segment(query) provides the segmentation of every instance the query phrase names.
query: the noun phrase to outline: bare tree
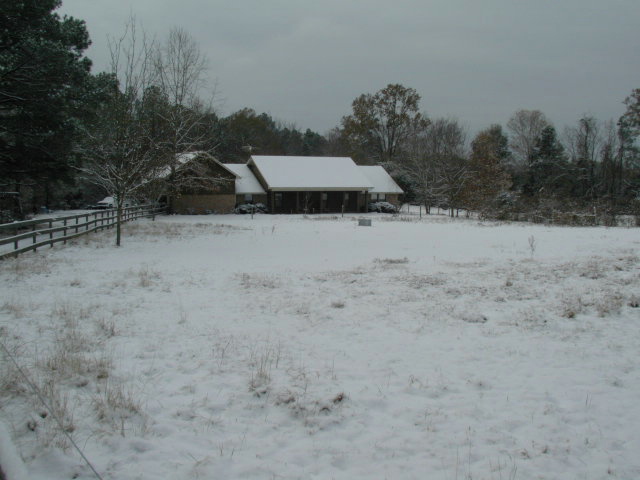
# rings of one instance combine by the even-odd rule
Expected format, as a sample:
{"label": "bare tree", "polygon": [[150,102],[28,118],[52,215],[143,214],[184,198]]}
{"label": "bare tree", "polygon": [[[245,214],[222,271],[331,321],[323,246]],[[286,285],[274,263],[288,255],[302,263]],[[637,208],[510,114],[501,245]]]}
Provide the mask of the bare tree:
{"label": "bare tree", "polygon": [[603,140],[600,122],[593,117],[584,115],[578,122],[577,126],[573,127],[566,127],[564,131],[564,138],[565,148],[569,154],[570,158],[577,173],[577,178],[580,189],[579,194],[584,197],[589,197],[593,200],[595,200],[597,184],[596,166],[601,150]]}
{"label": "bare tree", "polygon": [[[168,134],[164,140],[168,167],[167,184],[170,201],[178,195],[181,188],[185,187],[184,182],[190,179],[191,175],[177,175],[175,171],[181,167],[182,154],[199,150],[205,141],[202,125],[206,117],[211,112],[214,93],[206,106],[201,99],[200,94],[206,87],[207,60],[194,39],[184,29],[174,28],[170,32],[165,43],[154,51],[153,64],[157,85],[167,102],[166,107],[160,112]],[[203,156],[194,156],[189,160],[191,171],[206,171],[206,165],[196,165]],[[198,178],[198,182],[202,182],[204,177]]]}
{"label": "bare tree", "polygon": [[612,199],[623,196],[625,173],[625,146],[624,131],[617,126],[611,119],[603,124],[602,143],[600,151],[601,191]]}
{"label": "bare tree", "polygon": [[429,212],[431,207],[436,201],[435,188],[436,184],[435,163],[429,151],[429,142],[425,131],[415,132],[406,143],[404,149],[404,155],[402,160],[394,162],[391,171],[407,179],[413,190],[418,201],[424,205],[427,212]]}
{"label": "bare tree", "polygon": [[565,128],[563,138],[566,150],[569,154],[572,161],[576,162],[582,160],[591,161],[595,162],[597,160],[602,140],[600,121],[591,116],[584,115],[578,122],[576,126]]}
{"label": "bare tree", "polygon": [[396,162],[397,167],[412,184],[420,201],[424,204],[427,210],[435,203],[443,203],[448,206],[452,215],[458,203],[466,178],[467,164],[465,157],[466,132],[455,119],[440,118],[433,121],[425,128],[417,130],[405,144],[405,157],[400,161]]}
{"label": "bare tree", "polygon": [[160,175],[165,167],[163,163],[164,152],[160,140],[165,133],[158,121],[157,110],[160,100],[158,91],[154,87],[152,60],[153,43],[148,40],[144,32],[140,32],[133,18],[126,26],[124,34],[118,40],[110,39],[112,87],[107,98],[100,106],[90,128],[86,132],[82,145],[84,160],[81,170],[90,181],[100,186],[115,197],[117,212],[116,245],[121,245],[121,223],[123,207],[127,198],[135,195],[151,181]]}
{"label": "bare tree", "polygon": [[534,155],[536,143],[545,127],[551,124],[540,110],[528,110],[522,109],[515,112],[507,123],[507,127],[511,133],[509,145],[512,151],[514,163],[518,167],[524,167],[530,165]]}

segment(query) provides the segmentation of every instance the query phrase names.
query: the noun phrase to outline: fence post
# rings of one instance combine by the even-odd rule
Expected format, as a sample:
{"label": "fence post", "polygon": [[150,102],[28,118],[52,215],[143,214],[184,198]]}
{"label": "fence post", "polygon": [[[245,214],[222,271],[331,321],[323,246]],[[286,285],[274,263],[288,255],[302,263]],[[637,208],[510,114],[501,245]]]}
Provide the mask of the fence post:
{"label": "fence post", "polygon": [[[51,217],[40,219],[36,221],[18,222],[14,225],[2,225],[10,232],[15,231],[15,239],[7,244],[12,244],[15,252],[0,254],[0,259],[10,255],[17,256],[20,249],[20,240],[28,240],[31,236],[32,242],[32,247],[27,247],[23,244],[23,251],[36,251],[41,246],[48,244],[52,247],[59,241],[67,243],[70,235],[77,236],[116,226],[117,220],[117,210],[105,210],[98,212],[86,213],[64,217]],[[164,210],[160,208],[153,208],[147,205],[143,206],[129,207],[123,211],[123,219],[129,221],[151,217],[155,222],[155,216]],[[85,219],[85,231],[80,233],[81,226],[80,221],[81,217]],[[48,232],[48,242],[44,240]],[[75,223],[70,221],[75,218]],[[58,232],[64,232],[60,236]],[[94,227],[89,228],[90,224]],[[31,226],[31,232],[28,231]]]}

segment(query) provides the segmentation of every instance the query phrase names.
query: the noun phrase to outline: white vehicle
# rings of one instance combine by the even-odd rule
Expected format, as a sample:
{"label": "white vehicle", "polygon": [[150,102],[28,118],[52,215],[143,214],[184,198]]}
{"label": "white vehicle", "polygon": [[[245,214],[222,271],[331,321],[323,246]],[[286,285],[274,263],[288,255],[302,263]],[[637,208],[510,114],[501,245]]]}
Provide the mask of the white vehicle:
{"label": "white vehicle", "polygon": [[[113,196],[106,197],[95,205],[95,208],[100,209],[109,209],[116,208],[117,206],[115,199]],[[134,206],[136,202],[134,202],[129,199],[125,199],[123,207],[127,207]]]}

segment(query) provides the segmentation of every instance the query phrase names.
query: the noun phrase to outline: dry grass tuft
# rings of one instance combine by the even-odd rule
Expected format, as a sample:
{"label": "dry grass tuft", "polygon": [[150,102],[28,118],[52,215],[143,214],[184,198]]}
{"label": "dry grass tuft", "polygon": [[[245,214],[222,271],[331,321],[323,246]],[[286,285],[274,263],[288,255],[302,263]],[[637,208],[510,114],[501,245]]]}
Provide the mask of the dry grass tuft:
{"label": "dry grass tuft", "polygon": [[560,311],[560,315],[565,318],[572,319],[583,312],[585,308],[585,304],[583,300],[580,296],[564,296],[560,299],[560,303],[559,307]]}
{"label": "dry grass tuft", "polygon": [[36,252],[22,255],[15,258],[7,258],[2,262],[7,265],[7,270],[11,271],[15,275],[16,279],[22,279],[31,277],[35,275],[47,274],[51,272],[51,265],[56,262],[48,255]]}
{"label": "dry grass tuft", "polygon": [[273,368],[278,368],[281,357],[281,344],[275,346],[269,344],[258,350],[255,349],[250,352],[249,363],[252,369],[249,385],[249,390],[253,392],[256,396],[261,396],[269,392],[269,384],[271,380],[271,372]]}
{"label": "dry grass tuft", "polygon": [[239,276],[241,286],[247,289],[274,289],[279,288],[281,284],[280,280],[275,277],[270,275],[241,273]]}
{"label": "dry grass tuft", "polygon": [[192,224],[166,222],[164,221],[138,221],[125,225],[124,234],[129,237],[140,238],[150,241],[156,242],[161,239],[169,239],[192,238],[201,235],[222,235],[244,230],[250,230],[249,228],[224,224],[214,224],[201,222]]}
{"label": "dry grass tuft", "polygon": [[604,291],[596,299],[594,303],[598,316],[605,317],[614,314],[618,314],[621,310],[624,304],[624,297],[619,293],[612,291]]}
{"label": "dry grass tuft", "polygon": [[118,334],[115,323],[114,319],[107,319],[102,316],[96,319],[95,323],[98,333],[107,338],[112,338]]}
{"label": "dry grass tuft", "polygon": [[13,298],[12,299],[4,301],[0,310],[7,313],[11,315],[16,319],[24,317],[26,309],[26,307],[23,302],[17,299]]}
{"label": "dry grass tuft", "polygon": [[77,429],[74,420],[74,411],[75,407],[72,403],[68,392],[63,392],[59,384],[50,378],[42,382],[38,387],[42,395],[46,400],[52,411],[48,412],[42,411],[42,405],[38,403],[33,398],[34,405],[34,409],[43,412],[39,415],[31,419],[27,424],[28,428],[37,434],[39,442],[45,446],[53,446],[62,450],[66,451],[71,448],[71,444],[66,434],[70,435]]}
{"label": "dry grass tuft", "polygon": [[147,418],[143,411],[143,406],[141,401],[138,396],[131,390],[127,388],[121,383],[113,381],[109,379],[104,380],[97,385],[97,392],[92,399],[92,404],[98,420],[116,430],[124,437],[126,433],[136,429],[146,430]]}
{"label": "dry grass tuft", "polygon": [[[26,393],[27,387],[21,374],[12,361],[6,357],[5,349],[2,349],[0,355],[1,360],[0,365],[0,391],[4,395],[10,394],[17,395],[21,395]],[[20,355],[17,347],[7,345],[7,336],[5,327],[0,327],[0,340],[14,358],[19,358]]]}
{"label": "dry grass tuft", "polygon": [[406,257],[402,257],[404,258],[378,258],[374,259],[374,262],[379,264],[386,265],[391,265],[408,264],[409,262],[408,258]]}
{"label": "dry grass tuft", "polygon": [[150,270],[148,265],[143,264],[140,268],[136,274],[138,278],[138,285],[143,288],[148,288],[157,283],[160,278],[159,272],[152,270]]}

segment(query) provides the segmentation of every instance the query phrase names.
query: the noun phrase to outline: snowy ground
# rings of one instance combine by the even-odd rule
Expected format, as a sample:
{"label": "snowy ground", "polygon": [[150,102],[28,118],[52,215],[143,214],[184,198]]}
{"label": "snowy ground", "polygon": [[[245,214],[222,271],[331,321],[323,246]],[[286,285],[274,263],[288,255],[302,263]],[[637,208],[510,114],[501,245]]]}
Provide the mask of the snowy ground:
{"label": "snowy ground", "polygon": [[[0,338],[64,419],[64,427],[105,479],[303,479],[314,478],[553,479],[640,478],[638,345],[640,341],[640,229],[566,228],[519,224],[499,224],[435,216],[421,219],[372,215],[373,227],[359,227],[355,217],[231,216],[169,217],[127,225],[123,248],[112,247],[113,231],[0,263]],[[3,354],[0,373],[0,415],[11,431],[32,479],[95,479],[48,413],[29,394],[25,382]]]}

